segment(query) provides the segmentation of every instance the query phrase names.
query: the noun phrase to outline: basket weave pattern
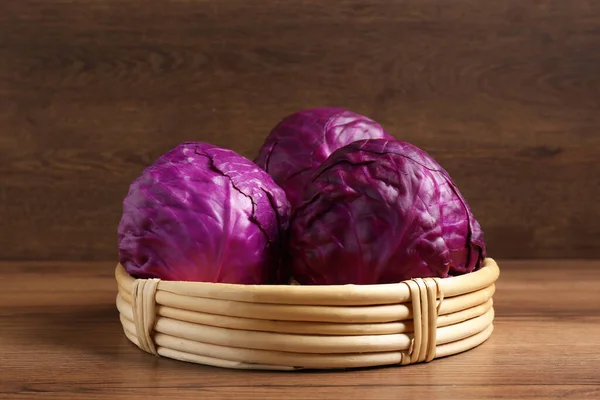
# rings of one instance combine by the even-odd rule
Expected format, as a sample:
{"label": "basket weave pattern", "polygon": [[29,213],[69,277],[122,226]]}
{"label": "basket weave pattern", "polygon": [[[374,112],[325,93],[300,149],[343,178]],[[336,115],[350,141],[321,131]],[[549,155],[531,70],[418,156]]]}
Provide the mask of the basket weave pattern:
{"label": "basket weave pattern", "polygon": [[492,334],[494,314],[492,297],[500,270],[494,260],[488,257],[479,271],[462,276],[443,279],[435,278],[415,279],[394,284],[373,285],[305,286],[238,285],[197,282],[162,281],[158,279],[135,279],[128,275],[120,264],[114,273],[118,284],[117,306],[125,335],[142,350],[155,355],[185,361],[222,367],[246,369],[275,369],[279,370],[348,368],[424,362],[468,350],[484,342]]}

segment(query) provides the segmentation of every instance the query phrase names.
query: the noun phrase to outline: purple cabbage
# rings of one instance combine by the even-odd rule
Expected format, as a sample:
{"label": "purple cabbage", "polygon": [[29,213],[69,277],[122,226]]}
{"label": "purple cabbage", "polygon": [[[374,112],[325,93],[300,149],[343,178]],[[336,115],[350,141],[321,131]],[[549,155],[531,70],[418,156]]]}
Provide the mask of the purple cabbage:
{"label": "purple cabbage", "polygon": [[340,108],[316,108],[297,112],[286,117],[270,132],[259,152],[256,163],[270,174],[276,183],[284,189],[292,206],[296,206],[301,200],[304,193],[306,184],[314,170],[320,166],[330,154],[339,148],[358,140],[382,138],[393,139],[378,123],[365,116]]}
{"label": "purple cabbage", "polygon": [[294,211],[290,225],[289,255],[293,277],[299,284],[369,284],[392,283],[418,277],[445,277],[468,273],[480,268],[485,252],[483,234],[467,203],[446,171],[428,154],[411,144],[395,140],[376,139],[357,141],[337,150],[314,173],[304,202]]}
{"label": "purple cabbage", "polygon": [[198,281],[245,284],[260,284],[277,283],[280,278],[281,237],[288,224],[290,207],[283,190],[277,186],[269,175],[251,161],[232,151],[203,143],[186,142],[160,157],[133,182],[123,203],[123,215],[118,228],[119,259],[128,273],[137,278],[160,278],[166,280]]}

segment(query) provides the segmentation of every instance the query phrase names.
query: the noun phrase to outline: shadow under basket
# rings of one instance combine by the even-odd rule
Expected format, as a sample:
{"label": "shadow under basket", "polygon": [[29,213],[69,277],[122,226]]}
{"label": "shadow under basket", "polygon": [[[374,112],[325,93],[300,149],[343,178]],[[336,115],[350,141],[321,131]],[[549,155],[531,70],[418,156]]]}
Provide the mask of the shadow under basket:
{"label": "shadow under basket", "polygon": [[277,370],[352,368],[426,362],[472,349],[487,340],[492,333],[494,314],[492,299],[500,270],[493,259],[487,258],[480,270],[469,274],[448,278],[420,278],[393,284],[317,286],[249,285],[133,279],[119,263],[116,269],[118,293],[116,302],[124,332],[129,340],[148,353],[177,360],[227,368]]}

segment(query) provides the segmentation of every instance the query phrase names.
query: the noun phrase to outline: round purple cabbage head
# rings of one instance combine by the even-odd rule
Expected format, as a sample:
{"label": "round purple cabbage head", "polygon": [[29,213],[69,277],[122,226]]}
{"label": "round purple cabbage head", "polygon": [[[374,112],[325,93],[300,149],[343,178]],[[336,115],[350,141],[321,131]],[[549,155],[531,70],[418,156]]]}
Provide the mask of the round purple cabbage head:
{"label": "round purple cabbage head", "polygon": [[261,284],[276,283],[279,278],[279,262],[281,254],[281,232],[287,228],[290,207],[283,190],[277,186],[268,174],[251,161],[233,151],[202,143],[186,142],[160,157],[132,183],[123,204],[123,215],[118,228],[119,259],[129,275],[139,278],[160,278],[166,280],[196,281],[247,284]]}
{"label": "round purple cabbage head", "polygon": [[286,117],[270,132],[259,152],[256,162],[260,167],[264,168],[285,191],[292,206],[296,206],[302,199],[306,185],[315,169],[319,167],[327,158],[330,154],[339,148],[358,140],[382,138],[393,139],[378,123],[365,116],[340,108],[315,108],[297,112]]}
{"label": "round purple cabbage head", "polygon": [[479,268],[485,255],[483,234],[468,205],[448,174],[432,157],[414,145],[395,140],[376,139],[358,141],[337,150],[315,171],[304,202],[294,211],[290,225],[289,255],[293,277],[299,284],[369,284],[392,283],[418,277],[444,277],[468,273]]}

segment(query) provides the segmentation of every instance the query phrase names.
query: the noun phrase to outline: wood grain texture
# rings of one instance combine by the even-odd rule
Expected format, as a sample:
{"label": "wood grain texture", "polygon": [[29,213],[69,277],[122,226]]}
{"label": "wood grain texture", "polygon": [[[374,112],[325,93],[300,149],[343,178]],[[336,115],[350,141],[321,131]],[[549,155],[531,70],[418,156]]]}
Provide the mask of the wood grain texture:
{"label": "wood grain texture", "polygon": [[335,372],[297,372],[287,373],[229,370],[184,363],[152,356],[139,350],[124,337],[114,302],[116,291],[112,263],[0,263],[0,280],[5,283],[0,294],[0,353],[3,359],[0,374],[0,399],[157,399],[161,398],[202,399],[331,399],[388,399],[407,398],[464,399],[597,399],[600,395],[600,348],[597,341],[600,336],[600,285],[600,261],[500,261],[502,272],[494,299],[497,313],[494,333],[486,343],[470,351],[426,364]]}
{"label": "wood grain texture", "polygon": [[377,119],[391,134],[425,148],[447,168],[471,204],[486,233],[490,254],[496,257],[600,257],[600,162],[600,3],[590,0],[493,1],[457,0],[351,0],[336,4],[314,0],[264,1],[167,1],[0,0],[0,247],[4,259],[101,260],[116,256],[116,228],[129,182],[159,155],[185,140],[209,141],[253,158],[269,129],[284,115],[303,108],[326,105],[344,106]]}

